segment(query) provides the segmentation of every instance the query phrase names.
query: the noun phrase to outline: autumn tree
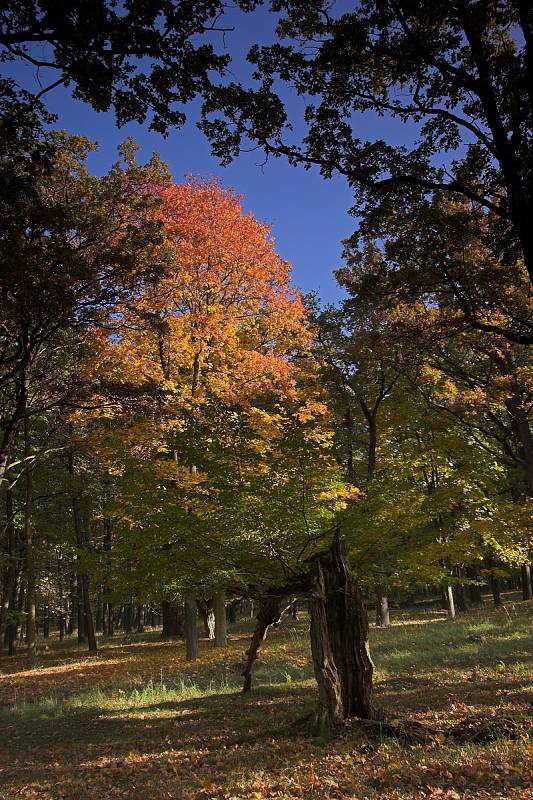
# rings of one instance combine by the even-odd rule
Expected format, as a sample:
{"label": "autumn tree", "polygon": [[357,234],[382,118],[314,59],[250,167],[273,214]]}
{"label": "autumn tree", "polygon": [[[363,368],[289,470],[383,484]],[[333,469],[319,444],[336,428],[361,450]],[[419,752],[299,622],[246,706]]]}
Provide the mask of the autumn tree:
{"label": "autumn tree", "polygon": [[[485,486],[486,518],[502,519],[505,515],[519,527],[508,539],[510,564],[520,557],[528,559],[527,549],[517,543],[527,537],[523,512],[502,500],[501,505],[495,501],[498,494],[523,502],[529,493],[530,415],[531,411],[530,358],[526,347],[500,334],[515,310],[515,321],[528,307],[527,284],[524,280],[504,281],[487,243],[490,233],[490,224],[468,204],[443,202],[419,205],[423,225],[402,212],[391,218],[382,215],[379,228],[380,242],[350,239],[346,247],[347,266],[337,272],[338,278],[350,294],[345,306],[355,312],[366,303],[387,319],[388,335],[400,352],[405,351],[405,376],[410,385],[422,396],[429,407],[450,417],[450,444],[457,435],[464,438],[464,451],[499,468],[508,477],[499,483],[488,476]],[[501,557],[505,550],[506,525],[502,524],[501,548],[497,543],[497,534],[485,551]],[[461,306],[461,297],[473,309],[486,333],[480,335]],[[418,402],[411,388],[405,396],[413,398],[413,409],[417,408]],[[393,442],[402,431],[399,427],[388,434]],[[434,482],[432,478],[428,486],[434,492]],[[446,473],[440,468],[440,483]],[[397,417],[395,426],[405,424]]]}
{"label": "autumn tree", "polygon": [[[288,264],[276,254],[268,229],[242,210],[241,199],[214,181],[201,182],[192,179],[184,185],[146,184],[145,192],[154,192],[160,201],[152,217],[162,226],[164,234],[163,250],[168,265],[156,278],[145,282],[141,292],[112,309],[114,335],[107,337],[103,331],[95,339],[98,354],[89,367],[97,375],[105,375],[105,385],[123,383],[142,392],[145,386],[151,386],[160,421],[141,417],[135,430],[140,442],[147,436],[168,452],[168,438],[187,413],[201,408],[207,397],[217,398],[227,404],[242,404],[269,391],[289,394],[294,386],[289,356],[299,343],[304,347],[307,334],[304,310],[299,295],[290,287]],[[177,463],[188,472],[194,482],[198,466],[174,447],[170,450],[171,464]]]}
{"label": "autumn tree", "polygon": [[[346,466],[347,479],[362,489],[373,480],[379,467],[378,450],[381,437],[380,420],[382,405],[388,400],[404,369],[406,353],[400,351],[393,337],[388,336],[386,316],[363,302],[356,304],[354,297],[350,303],[341,304],[339,308],[329,308],[318,314],[315,356],[322,367],[321,377],[329,394],[330,406],[335,418],[336,438],[338,451]],[[386,571],[377,558],[374,566],[377,603],[376,621],[384,627],[389,624],[388,598],[385,591]],[[385,530],[383,534],[385,540],[388,535]]]}

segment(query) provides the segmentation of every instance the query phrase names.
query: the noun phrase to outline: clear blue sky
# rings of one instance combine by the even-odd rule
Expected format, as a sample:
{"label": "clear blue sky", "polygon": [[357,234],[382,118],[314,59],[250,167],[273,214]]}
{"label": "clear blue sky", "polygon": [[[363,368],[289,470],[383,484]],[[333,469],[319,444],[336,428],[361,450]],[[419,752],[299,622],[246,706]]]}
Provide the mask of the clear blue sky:
{"label": "clear blue sky", "polygon": [[[70,90],[59,87],[46,96],[47,107],[58,116],[57,126],[70,132],[85,135],[99,143],[99,152],[90,156],[89,167],[97,175],[106,172],[117,156],[116,146],[128,136],[132,136],[140,145],[140,160],[146,160],[154,150],[167,162],[176,181],[180,181],[188,172],[200,176],[217,176],[225,186],[234,188],[244,196],[245,208],[253,212],[258,219],[271,225],[278,252],[292,263],[294,283],[305,291],[317,290],[322,302],[331,302],[341,298],[341,291],[335,282],[331,271],[341,265],[342,240],[353,232],[358,222],[347,213],[353,203],[353,196],[343,178],[323,179],[317,169],[306,170],[289,166],[283,159],[271,159],[265,164],[261,151],[241,154],[230,166],[224,168],[211,156],[208,143],[196,126],[197,104],[191,108],[188,122],[181,130],[171,131],[167,140],[143,126],[131,123],[118,130],[112,113],[97,113],[90,107],[72,98]],[[251,70],[244,59],[249,45],[255,41],[266,43],[272,39],[273,17],[263,8],[256,13],[247,16],[239,12],[234,21],[235,31],[225,35],[225,45],[233,57],[231,79],[246,80]],[[398,123],[369,113],[361,117],[356,134],[362,138],[384,138],[402,143],[413,133]],[[3,69],[29,88],[38,89],[34,67],[5,64]],[[303,99],[287,97],[288,109],[300,117],[304,104]],[[41,69],[41,80],[45,84],[46,78]],[[220,50],[221,39],[214,42]]]}

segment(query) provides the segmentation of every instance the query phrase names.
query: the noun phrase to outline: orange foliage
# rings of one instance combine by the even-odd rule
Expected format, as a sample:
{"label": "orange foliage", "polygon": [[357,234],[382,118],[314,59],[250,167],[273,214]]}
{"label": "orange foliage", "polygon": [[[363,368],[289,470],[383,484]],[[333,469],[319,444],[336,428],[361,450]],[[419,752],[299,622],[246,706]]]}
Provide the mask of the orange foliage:
{"label": "orange foliage", "polygon": [[138,384],[151,380],[184,400],[192,396],[201,397],[206,390],[228,402],[243,402],[268,390],[291,395],[295,368],[289,357],[292,351],[306,346],[309,338],[306,317],[300,294],[290,286],[290,265],[276,253],[269,228],[243,212],[241,199],[232,191],[225,190],[217,181],[189,179],[186,183],[166,185],[157,190],[162,201],[154,213],[163,224],[165,234],[166,266],[151,282],[146,282],[138,296],[113,311],[121,335],[100,336],[97,372],[113,379]]}

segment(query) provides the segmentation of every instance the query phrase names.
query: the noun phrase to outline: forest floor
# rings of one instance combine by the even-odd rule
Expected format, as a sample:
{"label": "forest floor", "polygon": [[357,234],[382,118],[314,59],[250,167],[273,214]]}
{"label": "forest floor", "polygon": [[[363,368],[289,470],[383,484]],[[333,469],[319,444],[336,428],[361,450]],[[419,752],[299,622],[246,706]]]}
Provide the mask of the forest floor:
{"label": "forest floor", "polygon": [[209,641],[201,641],[200,660],[187,664],[181,643],[159,641],[156,633],[101,642],[98,656],[88,657],[72,642],[43,644],[31,665],[23,655],[0,662],[0,799],[37,798],[44,800],[109,800],[116,797],[139,800],[253,800],[301,798],[312,800],[354,798],[373,800],[529,800],[533,797],[533,741],[525,737],[513,742],[503,737],[487,743],[457,744],[444,735],[452,725],[475,714],[481,718],[495,714],[525,722],[533,713],[533,604],[506,598],[506,610],[484,607],[449,623],[440,611],[396,612],[390,629],[371,629],[371,647],[376,666],[376,702],[392,718],[408,717],[443,729],[431,744],[409,745],[390,738],[369,739],[355,723],[348,723],[333,742],[315,739],[293,723],[313,710],[317,693],[310,664],[307,620],[286,620],[270,635],[260,655],[252,694],[240,695],[239,666],[252,623],[233,626],[228,649],[215,649]]}

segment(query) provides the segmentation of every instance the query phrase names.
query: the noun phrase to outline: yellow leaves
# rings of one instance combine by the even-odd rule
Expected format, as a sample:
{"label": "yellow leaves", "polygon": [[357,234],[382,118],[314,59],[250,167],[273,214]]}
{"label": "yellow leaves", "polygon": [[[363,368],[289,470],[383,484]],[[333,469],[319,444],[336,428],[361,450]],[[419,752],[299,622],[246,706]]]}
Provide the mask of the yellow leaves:
{"label": "yellow leaves", "polygon": [[253,431],[264,440],[269,441],[276,439],[280,439],[283,434],[283,429],[285,422],[281,414],[270,412],[259,408],[251,407],[248,413],[248,420]]}
{"label": "yellow leaves", "polygon": [[324,402],[314,399],[310,399],[300,406],[295,415],[298,420],[303,423],[314,421],[319,417],[324,417],[328,412],[328,408]]}
{"label": "yellow leaves", "polygon": [[322,500],[332,500],[340,503],[345,507],[347,504],[356,500],[361,496],[361,491],[359,488],[349,484],[342,484],[324,491],[320,493],[319,498]]}

